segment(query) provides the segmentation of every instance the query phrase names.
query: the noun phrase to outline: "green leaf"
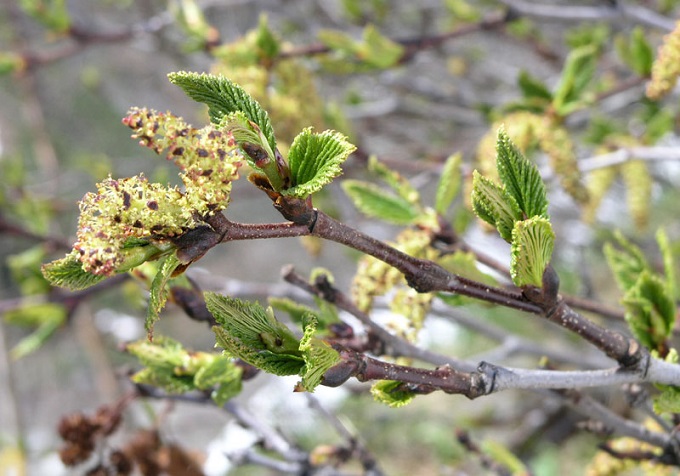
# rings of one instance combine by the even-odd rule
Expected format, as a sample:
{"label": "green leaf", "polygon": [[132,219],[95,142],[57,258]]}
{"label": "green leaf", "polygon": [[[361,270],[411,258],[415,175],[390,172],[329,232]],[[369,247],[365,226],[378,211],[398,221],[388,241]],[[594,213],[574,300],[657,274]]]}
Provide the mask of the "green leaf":
{"label": "green leaf", "polygon": [[375,155],[370,155],[368,162],[368,170],[375,174],[399,196],[411,204],[416,205],[420,202],[420,194],[411,184],[406,178],[396,171],[379,161]]}
{"label": "green leaf", "polygon": [[639,248],[627,240],[618,230],[613,236],[620,248],[615,248],[613,244],[609,242],[604,244],[603,251],[605,256],[616,281],[621,291],[625,293],[637,283],[638,278],[643,271],[650,270],[650,268],[645,257]]}
{"label": "green leaf", "polygon": [[168,282],[172,276],[173,272],[182,264],[177,255],[173,253],[164,258],[150,286],[150,296],[145,325],[148,335],[150,341],[153,335],[153,328],[154,324],[160,317],[160,313],[166,303],[168,293],[166,287]]}
{"label": "green leaf", "polygon": [[66,288],[72,291],[82,290],[94,285],[106,278],[107,276],[88,273],[83,269],[82,264],[75,253],[72,253],[63,258],[41,266],[43,275],[52,285]]}
{"label": "green leaf", "polygon": [[282,192],[286,195],[302,198],[320,190],[323,186],[329,183],[336,177],[342,173],[340,166],[357,147],[348,142],[345,136],[337,132],[328,130],[321,133],[313,133],[311,128],[306,128],[295,138],[290,148],[288,156],[289,165],[294,187]]}
{"label": "green leaf", "polygon": [[473,209],[479,218],[487,222],[496,228],[503,239],[509,242],[512,240],[512,232],[515,222],[522,219],[522,213],[516,200],[502,187],[501,187],[491,180],[483,176],[475,170],[473,173],[473,188],[471,197],[472,201]]}
{"label": "green leaf", "polygon": [[653,50],[645,37],[643,28],[637,26],[631,32],[630,38],[626,42],[623,38],[615,43],[617,52],[624,63],[628,66],[637,74],[643,77],[649,77],[651,74],[652,66],[654,59],[654,54]]}
{"label": "green leaf", "polygon": [[259,50],[262,58],[269,60],[274,59],[278,54],[280,50],[280,43],[272,31],[269,26],[267,15],[263,13],[260,16],[258,28],[256,32],[256,36],[255,43]]}
{"label": "green leaf", "polygon": [[554,247],[555,236],[549,220],[542,217],[535,216],[527,220],[516,222],[512,233],[511,262],[510,270],[513,283],[517,286],[533,285],[541,288],[543,274],[550,261]]}
{"label": "green leaf", "polygon": [[680,388],[671,386],[663,386],[661,393],[653,397],[653,409],[656,414],[660,414],[669,413],[673,414],[680,413]]}
{"label": "green leaf", "polygon": [[419,216],[419,210],[413,205],[401,197],[394,195],[371,183],[355,180],[344,180],[341,185],[356,207],[367,216],[402,225],[407,225],[413,222]]}
{"label": "green leaf", "polygon": [[531,474],[527,467],[512,451],[505,446],[497,442],[490,440],[485,440],[482,444],[482,449],[484,453],[494,461],[505,469],[505,471],[498,471],[504,473],[518,476]]}
{"label": "green leaf", "polygon": [[658,349],[672,333],[676,312],[675,305],[664,280],[646,270],[640,274],[635,285],[627,291],[622,301],[627,311],[625,317],[634,336],[644,345],[651,349]]}
{"label": "green leaf", "polygon": [[300,372],[302,379],[297,388],[310,392],[313,392],[316,387],[320,384],[326,371],[340,362],[340,354],[328,344],[315,336],[317,332],[318,320],[312,313],[304,315],[303,322],[304,333],[298,348],[302,351],[305,364]]}
{"label": "green leaf", "polygon": [[455,198],[459,191],[462,179],[461,168],[462,156],[459,152],[447,158],[442,170],[440,179],[437,188],[435,200],[435,209],[440,215],[444,215]]}
{"label": "green leaf", "polygon": [[376,401],[387,405],[394,408],[398,408],[406,405],[412,401],[415,397],[414,393],[399,389],[398,389],[402,384],[402,382],[388,380],[384,380],[375,383],[371,388],[371,393]]}
{"label": "green leaf", "polygon": [[227,131],[232,135],[250,166],[257,170],[259,170],[265,174],[273,188],[278,191],[282,190],[286,183],[285,175],[288,173],[280,169],[275,153],[257,124],[252,121],[242,111],[238,111],[225,116],[220,124],[220,128]]}
{"label": "green leaf", "polygon": [[527,159],[511,141],[504,129],[500,129],[498,133],[497,146],[497,167],[500,179],[504,185],[506,190],[515,200],[526,218],[537,216],[548,218],[547,212],[548,204],[545,186],[535,164]]}
{"label": "green leaf", "polygon": [[363,32],[363,42],[360,46],[357,52],[360,59],[364,62],[379,69],[385,69],[396,65],[403,55],[404,51],[404,47],[381,34],[373,25],[368,25]]}
{"label": "green leaf", "polygon": [[555,110],[559,115],[563,116],[568,114],[577,108],[584,101],[583,94],[585,90],[592,78],[596,69],[596,63],[598,50],[596,45],[588,45],[586,46],[581,46],[571,51],[568,57],[559,83],[554,94],[553,102],[553,106]]}
{"label": "green leaf", "polygon": [[205,293],[206,304],[210,312],[215,318],[219,325],[213,327],[219,345],[231,354],[265,371],[278,375],[289,375],[298,374],[304,365],[304,360],[299,349],[299,342],[291,331],[287,327],[276,320],[271,309],[266,310],[258,303],[253,303],[213,293]]}
{"label": "green leaf", "polygon": [[63,305],[55,303],[40,303],[38,304],[29,304],[23,305],[15,309],[5,312],[3,316],[7,323],[19,326],[32,327],[36,327],[33,333],[23,338],[14,346],[10,352],[11,357],[16,360],[22,358],[40,348],[49,337],[61,326],[65,323],[67,316],[67,311]]}
{"label": "green leaf", "polygon": [[215,356],[210,362],[200,367],[194,376],[194,383],[197,388],[203,390],[213,389],[211,396],[217,405],[222,405],[235,396],[239,394],[242,388],[242,368],[238,366],[229,358],[225,356]]}
{"label": "green leaf", "polygon": [[518,84],[525,98],[530,99],[540,99],[548,101],[552,101],[553,95],[544,83],[523,70],[519,73]]}
{"label": "green leaf", "polygon": [[248,119],[256,124],[266,137],[271,150],[276,150],[276,142],[272,126],[267,112],[242,88],[225,77],[187,72],[175,72],[168,75],[170,82],[180,87],[191,99],[208,105],[210,118],[213,123],[219,124],[226,115],[239,111],[243,112]]}
{"label": "green leaf", "polygon": [[675,294],[677,289],[677,285],[675,269],[675,264],[673,250],[667,234],[663,228],[659,228],[656,234],[656,240],[662,255],[666,285],[672,299],[675,299]]}

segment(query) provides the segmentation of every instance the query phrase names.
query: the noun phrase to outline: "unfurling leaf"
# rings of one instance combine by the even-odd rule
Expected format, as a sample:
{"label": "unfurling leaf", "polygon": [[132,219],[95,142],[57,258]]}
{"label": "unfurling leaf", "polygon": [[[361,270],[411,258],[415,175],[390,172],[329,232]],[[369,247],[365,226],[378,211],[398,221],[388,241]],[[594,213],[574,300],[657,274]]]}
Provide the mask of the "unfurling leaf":
{"label": "unfurling leaf", "polygon": [[258,49],[262,59],[271,60],[275,58],[278,54],[280,49],[280,43],[278,38],[274,34],[270,28],[266,14],[261,14],[260,16],[255,43]]}
{"label": "unfurling leaf", "polygon": [[42,266],[42,272],[44,276],[52,285],[66,288],[72,291],[82,290],[94,285],[106,278],[108,276],[92,274],[83,269],[83,265],[76,253],[71,253],[63,258],[46,264]]}
{"label": "unfurling leaf", "polygon": [[535,164],[527,159],[511,141],[506,131],[502,129],[498,131],[497,148],[497,167],[500,179],[504,185],[506,190],[514,199],[526,218],[537,216],[547,218],[547,210],[548,204],[545,187],[537,168]]}
{"label": "unfurling leaf", "polygon": [[293,186],[282,193],[285,195],[304,198],[320,189],[342,173],[340,166],[357,147],[348,142],[345,136],[337,132],[328,130],[321,133],[314,133],[311,128],[306,128],[295,138],[289,150],[288,159]]}
{"label": "unfurling leaf", "polygon": [[456,196],[460,188],[462,175],[460,170],[462,157],[460,152],[449,157],[446,161],[443,167],[437,189],[435,201],[435,209],[439,214],[444,215]]}
{"label": "unfurling leaf", "polygon": [[626,309],[626,319],[633,334],[641,343],[651,349],[658,349],[662,347],[665,341],[671,334],[675,320],[676,310],[674,301],[664,281],[658,276],[653,274],[646,269],[639,276],[635,285],[628,290],[623,299],[623,303]]}
{"label": "unfurling leaf", "polygon": [[500,186],[491,180],[481,175],[475,170],[473,173],[473,180],[472,201],[473,209],[479,218],[487,222],[496,228],[503,239],[509,242],[512,240],[512,230],[516,221],[523,220],[522,212],[514,197],[507,192],[505,188]]}
{"label": "unfurling leaf", "polygon": [[536,99],[549,102],[553,99],[553,95],[545,84],[545,83],[534,77],[527,72],[522,70],[518,78],[518,84],[525,98],[530,99]]}
{"label": "unfurling leaf", "polygon": [[226,401],[239,393],[241,389],[242,368],[236,365],[230,357],[213,353],[199,352],[190,352],[184,349],[180,343],[168,337],[158,336],[153,343],[143,340],[127,344],[126,350],[138,358],[145,367],[132,376],[132,380],[137,383],[151,385],[159,387],[170,393],[182,393],[194,390],[199,390],[203,391],[212,390],[211,396],[217,405],[223,405]]}
{"label": "unfurling leaf", "polygon": [[361,212],[370,217],[377,218],[396,224],[407,225],[412,223],[419,215],[419,210],[412,204],[401,197],[388,192],[372,183],[355,180],[345,180],[341,185],[354,204]]}
{"label": "unfurling leaf", "polygon": [[261,305],[224,296],[214,293],[205,293],[206,304],[210,312],[219,324],[213,327],[219,345],[232,355],[267,372],[277,375],[291,375],[298,374],[305,364],[302,354],[299,349],[299,342],[291,331],[287,327],[276,320],[271,309],[265,310]]}
{"label": "unfurling leaf", "polygon": [[267,112],[242,88],[225,77],[187,72],[175,72],[168,75],[170,82],[182,88],[187,95],[194,100],[208,105],[210,118],[213,123],[219,124],[226,115],[240,111],[244,113],[247,118],[258,126],[267,139],[271,150],[276,150],[276,142],[272,126]]}
{"label": "unfurling leaf", "polygon": [[165,307],[168,292],[166,288],[167,284],[175,270],[182,264],[177,255],[173,253],[164,258],[160,266],[158,271],[151,284],[150,291],[150,296],[145,325],[150,341],[153,335],[153,325],[159,319],[161,310]]}
{"label": "unfurling leaf", "polygon": [[527,285],[541,287],[543,274],[550,261],[553,251],[555,238],[550,221],[542,217],[535,216],[527,220],[516,222],[512,234],[511,263],[510,271],[513,282],[516,286],[523,286]]}
{"label": "unfurling leaf", "polygon": [[363,36],[363,41],[357,51],[359,59],[372,66],[379,69],[385,69],[394,66],[399,61],[402,56],[404,51],[404,47],[381,34],[373,25],[369,25],[364,29]]}
{"label": "unfurling leaf", "polygon": [[371,387],[371,393],[376,401],[383,403],[391,407],[396,408],[404,406],[411,402],[415,398],[415,394],[407,391],[403,389],[403,383],[398,381],[384,380],[376,383]]}
{"label": "unfurling leaf", "polygon": [[304,333],[299,345],[300,352],[302,351],[305,364],[300,372],[302,379],[297,388],[309,392],[313,392],[316,387],[320,384],[326,371],[341,361],[339,353],[328,344],[316,337],[318,322],[317,318],[312,314],[306,314],[303,318],[303,325]]}

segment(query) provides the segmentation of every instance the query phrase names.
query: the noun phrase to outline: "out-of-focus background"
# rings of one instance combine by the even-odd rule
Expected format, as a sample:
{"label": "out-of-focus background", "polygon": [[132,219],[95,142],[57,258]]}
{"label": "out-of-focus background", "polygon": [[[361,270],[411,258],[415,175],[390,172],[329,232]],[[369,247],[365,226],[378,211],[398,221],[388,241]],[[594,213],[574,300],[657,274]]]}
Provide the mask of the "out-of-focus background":
{"label": "out-of-focus background", "polygon": [[[59,257],[74,240],[79,199],[106,176],[123,177],[141,173],[161,183],[176,180],[173,168],[134,141],[120,120],[132,105],[171,111],[199,127],[208,121],[206,111],[167,81],[167,73],[180,70],[233,73],[244,86],[263,80],[237,67],[230,43],[248,51],[246,37],[265,19],[282,41],[282,51],[299,63],[286,73],[309,92],[305,110],[295,102],[274,126],[288,142],[306,123],[343,130],[360,149],[345,165],[345,176],[365,178],[367,158],[372,154],[407,177],[430,202],[443,161],[454,152],[462,153],[465,172],[471,172],[480,139],[487,133],[499,107],[521,98],[517,77],[524,70],[553,88],[558,81],[572,40],[579,34],[605,37],[604,44],[642,23],[652,44],[658,45],[669,23],[656,25],[624,14],[591,19],[524,16],[519,8],[508,17],[507,5],[526,2],[287,0],[161,1],[72,0],[67,2],[5,0],[0,7],[0,65],[7,73],[0,77],[0,216],[0,311],[10,311],[31,295],[31,265]],[[20,468],[23,457],[30,475],[80,474],[61,465],[56,427],[63,415],[78,411],[91,412],[129,392],[127,373],[137,363],[119,350],[122,343],[144,337],[144,294],[133,281],[100,292],[84,304],[35,351],[17,359],[11,350],[33,331],[4,319],[0,324],[0,474],[9,475],[2,467]],[[577,417],[557,401],[540,395],[508,392],[469,402],[462,397],[437,394],[419,398],[405,409],[392,409],[374,402],[361,385],[338,389],[319,388],[317,395],[378,459],[386,474],[479,474],[487,469],[456,441],[455,429],[470,430],[477,440],[501,444],[515,452],[539,475],[557,474],[568,468],[579,474],[595,452],[599,437],[574,431]],[[646,228],[636,227],[625,201],[625,184],[616,184],[605,198],[593,224],[583,223],[578,205],[557,186],[551,191],[551,212],[558,239],[556,263],[568,292],[592,296],[615,308],[618,297],[599,250],[607,229],[618,228],[634,235],[644,248],[653,250],[653,230],[662,223],[672,237],[680,233],[676,207],[680,170],[671,162],[655,163]],[[189,271],[200,287],[263,300],[270,294],[293,295],[280,278],[280,268],[292,262],[303,275],[320,265],[333,271],[339,289],[348,290],[356,267],[356,254],[329,242],[311,254],[312,244],[294,238],[261,242],[233,242],[215,249]],[[130,406],[119,440],[139,429],[157,427],[164,440],[179,443],[204,463],[205,474],[276,474],[256,466],[236,467],[227,457],[259,438],[235,422],[233,416],[211,405],[149,402]],[[247,383],[237,403],[308,451],[337,443],[340,436],[303,395],[291,392],[296,380],[261,375]],[[368,24],[407,47],[402,61],[388,67],[346,68],[317,52],[325,31],[337,31],[359,40]],[[644,128],[637,110],[643,81],[603,98],[567,120],[569,129],[583,135],[595,117],[615,117],[628,131]],[[420,340],[450,355],[483,359],[495,347],[491,339],[461,325],[433,317]],[[473,306],[463,312],[531,339],[566,341],[561,331],[523,315]],[[281,221],[268,199],[243,179],[236,184],[227,216],[241,222]],[[215,337],[204,324],[191,321],[170,305],[155,331],[179,339],[188,349],[212,350]],[[361,216],[335,183],[316,205],[376,237],[390,240],[399,229]],[[468,243],[507,264],[508,247],[472,222],[463,235]],[[626,79],[614,51],[601,60],[601,87]],[[674,2],[622,2],[651,9],[672,23]],[[66,3],[70,27],[59,31],[60,4]],[[584,159],[598,152],[580,141],[576,155]],[[612,2],[590,1],[578,5],[608,9]],[[536,356],[515,359],[513,363],[536,364]],[[544,2],[556,8],[573,6],[573,2]],[[665,143],[676,144],[672,126]],[[461,224],[470,217],[461,211]]]}

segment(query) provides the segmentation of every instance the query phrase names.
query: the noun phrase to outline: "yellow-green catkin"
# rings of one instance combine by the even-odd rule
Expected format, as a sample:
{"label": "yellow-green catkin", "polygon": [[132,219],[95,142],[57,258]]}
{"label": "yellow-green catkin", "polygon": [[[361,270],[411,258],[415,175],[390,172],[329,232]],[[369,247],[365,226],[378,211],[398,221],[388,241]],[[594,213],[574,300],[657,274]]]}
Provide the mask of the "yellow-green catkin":
{"label": "yellow-green catkin", "polygon": [[651,80],[647,85],[646,94],[649,99],[656,100],[660,99],[670,92],[675,85],[680,74],[680,22],[677,22],[674,30],[665,36],[663,42],[659,48],[657,57],[652,66]]}

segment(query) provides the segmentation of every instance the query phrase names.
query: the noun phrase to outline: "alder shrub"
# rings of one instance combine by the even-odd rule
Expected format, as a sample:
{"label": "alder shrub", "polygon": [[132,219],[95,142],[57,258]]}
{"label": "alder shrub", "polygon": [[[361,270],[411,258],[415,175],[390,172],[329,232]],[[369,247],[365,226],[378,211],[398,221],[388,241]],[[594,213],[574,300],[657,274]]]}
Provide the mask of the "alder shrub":
{"label": "alder shrub", "polygon": [[[482,400],[491,394],[513,392],[538,394],[566,404],[581,420],[579,429],[597,434],[601,442],[588,465],[589,474],[616,474],[634,467],[653,475],[680,465],[680,446],[675,429],[680,411],[680,368],[675,343],[678,285],[675,278],[677,249],[671,222],[657,230],[654,256],[616,229],[608,232],[603,252],[622,297],[623,312],[563,291],[553,257],[559,242],[550,202],[558,189],[589,223],[619,174],[627,189],[629,214],[639,229],[647,225],[654,176],[647,161],[674,149],[653,146],[672,131],[675,115],[661,103],[678,77],[680,28],[664,37],[656,57],[641,26],[616,39],[622,65],[631,74],[627,88],[648,82],[641,103],[646,127],[636,135],[618,129],[614,118],[593,119],[588,135],[602,155],[583,162],[568,120],[609,94],[596,79],[609,38],[596,29],[581,32],[566,57],[558,83],[552,88],[524,71],[517,79],[522,98],[489,114],[489,132],[481,139],[474,162],[455,152],[441,162],[434,195],[428,198],[404,173],[373,156],[366,160],[370,178],[342,178],[343,164],[358,148],[346,135],[324,125],[342,126],[341,116],[321,117],[322,101],[310,92],[312,78],[297,56],[321,54],[317,61],[336,75],[394,68],[414,54],[413,43],[393,41],[367,25],[360,41],[338,31],[323,31],[319,51],[296,51],[284,45],[262,16],[259,27],[233,45],[215,42],[209,24],[200,14],[199,21],[182,23],[193,44],[215,58],[213,73],[173,72],[167,78],[193,100],[208,107],[209,124],[193,126],[174,113],[133,106],[122,120],[139,144],[172,162],[179,170],[180,187],[151,181],[144,175],[103,180],[80,200],[76,242],[65,256],[42,265],[42,275],[52,285],[72,291],[58,301],[13,309],[13,322],[39,324],[37,332],[13,350],[18,357],[35,350],[64,320],[69,298],[132,275],[148,291],[147,336],[121,349],[138,360],[129,396],[92,414],[65,415],[57,430],[65,443],[59,454],[64,464],[107,474],[128,474],[135,468],[144,474],[202,474],[200,467],[181,446],[161,442],[158,432],[141,433],[121,450],[104,444],[119,427],[125,409],[133,399],[187,400],[222,407],[261,438],[234,463],[253,464],[292,474],[383,474],[384,461],[363,440],[326,413],[344,439],[339,445],[316,441],[311,451],[289,444],[277,429],[265,427],[234,402],[258,373],[298,377],[290,391],[312,394],[321,387],[351,386],[397,414],[414,400],[445,396],[435,401],[455,411],[457,399]],[[208,252],[237,240],[272,240],[285,237],[309,237],[341,244],[360,256],[350,290],[336,285],[332,269],[317,268],[304,277],[291,264],[282,271],[283,279],[310,299],[273,296],[263,302],[203,290],[184,273]],[[420,338],[424,327],[434,316],[446,316],[501,343],[502,351],[477,361],[427,346]],[[531,474],[530,465],[504,445],[475,442],[475,430],[462,427],[449,433],[470,459],[496,474]],[[154,329],[168,301],[212,329],[216,348],[211,352],[186,349],[180,336],[162,336]],[[231,220],[232,183],[243,176],[270,201],[283,220],[271,223],[244,223]],[[339,218],[323,196],[335,180],[363,215],[400,228],[393,241],[379,241]],[[513,319],[550,321],[550,333],[573,335],[566,347],[554,348],[541,336],[524,337],[473,314],[480,308],[511,311]],[[508,243],[508,267],[465,241],[466,228],[478,227]],[[487,29],[511,22],[512,15],[477,17],[476,9],[463,2],[447,2],[464,25]],[[535,357],[524,367],[511,366],[514,352]],[[610,404],[615,393],[626,394],[629,408],[622,410]],[[583,350],[582,341],[598,352],[594,357]],[[389,322],[374,317],[389,309]],[[348,13],[362,8],[346,1]],[[525,12],[509,1],[516,16]]]}

